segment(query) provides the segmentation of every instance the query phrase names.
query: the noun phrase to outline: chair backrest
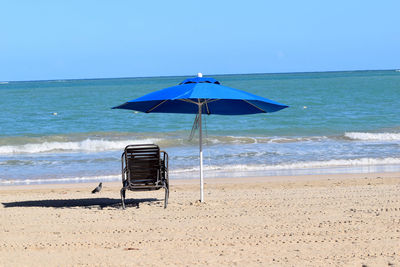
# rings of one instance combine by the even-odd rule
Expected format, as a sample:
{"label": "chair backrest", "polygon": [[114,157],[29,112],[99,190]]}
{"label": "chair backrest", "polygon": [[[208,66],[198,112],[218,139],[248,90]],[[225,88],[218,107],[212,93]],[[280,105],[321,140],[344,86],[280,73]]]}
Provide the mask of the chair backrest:
{"label": "chair backrest", "polygon": [[160,173],[161,165],[160,152],[160,148],[156,145],[151,144],[147,145],[130,145],[125,148],[125,156],[127,171],[127,180],[130,185],[152,185],[150,184],[157,185],[160,181]]}

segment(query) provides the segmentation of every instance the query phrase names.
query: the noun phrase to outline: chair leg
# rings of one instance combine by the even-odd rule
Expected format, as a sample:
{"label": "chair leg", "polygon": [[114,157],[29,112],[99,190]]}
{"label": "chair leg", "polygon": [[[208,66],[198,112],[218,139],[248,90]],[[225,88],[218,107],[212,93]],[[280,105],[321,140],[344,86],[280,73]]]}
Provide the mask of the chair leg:
{"label": "chair leg", "polygon": [[166,187],[165,189],[165,194],[164,205],[164,209],[166,209],[168,204],[169,191]]}
{"label": "chair leg", "polygon": [[167,182],[165,185],[165,194],[164,205],[164,209],[166,209],[168,204],[169,192],[169,185]]}
{"label": "chair leg", "polygon": [[122,188],[120,192],[121,196],[122,206],[123,209],[125,209],[125,188]]}

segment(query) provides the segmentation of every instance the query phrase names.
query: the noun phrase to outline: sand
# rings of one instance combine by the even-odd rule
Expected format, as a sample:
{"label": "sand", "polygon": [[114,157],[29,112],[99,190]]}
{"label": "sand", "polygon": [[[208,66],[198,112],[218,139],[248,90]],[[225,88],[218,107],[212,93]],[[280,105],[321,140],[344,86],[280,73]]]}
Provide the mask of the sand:
{"label": "sand", "polygon": [[126,211],[121,209],[119,195],[120,183],[103,183],[103,190],[94,196],[90,192],[97,184],[48,185],[0,187],[0,266],[161,266],[168,265],[189,266],[193,265],[232,266],[400,266],[400,173],[382,173],[378,174],[345,174],[310,176],[268,177],[228,179],[206,179],[205,192],[205,203],[198,203],[199,189],[197,180],[171,181],[170,201],[167,209],[163,209],[163,191],[141,192],[127,192],[128,203]]}

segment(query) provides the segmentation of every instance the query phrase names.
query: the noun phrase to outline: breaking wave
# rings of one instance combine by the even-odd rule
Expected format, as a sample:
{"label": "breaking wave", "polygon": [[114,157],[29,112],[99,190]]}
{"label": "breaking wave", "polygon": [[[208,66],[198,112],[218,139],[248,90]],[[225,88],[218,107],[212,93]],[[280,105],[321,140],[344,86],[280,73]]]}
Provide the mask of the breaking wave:
{"label": "breaking wave", "polygon": [[[198,140],[189,141],[187,134],[167,134],[161,135],[153,135],[129,136],[107,135],[94,137],[90,136],[54,136],[47,137],[43,139],[29,137],[25,138],[16,137],[12,138],[3,138],[0,141],[0,155],[24,154],[47,153],[78,152],[97,152],[118,150],[122,150],[126,145],[133,144],[155,143],[164,148],[169,147],[178,147],[198,144]],[[320,142],[340,140],[361,141],[400,141],[400,133],[378,133],[356,132],[348,132],[340,136],[319,136],[297,137],[288,137],[284,136],[280,137],[274,136],[270,137],[230,136],[220,136],[216,135],[204,137],[203,143],[210,146],[217,145],[265,144],[272,143],[278,144],[302,142]]]}
{"label": "breaking wave", "polygon": [[[116,137],[92,138],[88,137],[83,140],[68,140],[68,137],[59,137],[57,136],[49,137],[44,140],[40,140],[33,138],[16,138],[8,140],[3,140],[0,144],[0,155],[15,154],[55,153],[66,152],[97,152],[117,150],[122,150],[126,145],[135,144],[139,144],[154,143],[160,145],[160,147],[176,147],[199,144],[197,140],[188,141],[187,136],[177,135],[179,136],[170,135],[160,136],[155,136],[147,137],[142,136],[137,138],[133,137],[117,138]],[[203,140],[204,145],[237,144],[287,143],[296,142],[319,141],[328,138],[324,136],[308,137],[257,137],[235,136],[207,136]]]}
{"label": "breaking wave", "polygon": [[51,142],[35,143],[20,145],[10,145],[0,146],[0,154],[14,154],[27,153],[31,154],[36,153],[61,152],[70,152],[74,151],[83,152],[96,152],[114,150],[119,150],[123,149],[126,145],[133,144],[158,143],[159,139],[152,139],[130,140],[125,140],[113,141],[101,139],[99,140],[85,139],[87,140],[72,142]]}
{"label": "breaking wave", "polygon": [[356,132],[348,132],[346,133],[345,134],[345,138],[346,137],[353,140],[358,140],[369,141],[367,140],[374,141],[400,141],[400,133],[376,133]]}

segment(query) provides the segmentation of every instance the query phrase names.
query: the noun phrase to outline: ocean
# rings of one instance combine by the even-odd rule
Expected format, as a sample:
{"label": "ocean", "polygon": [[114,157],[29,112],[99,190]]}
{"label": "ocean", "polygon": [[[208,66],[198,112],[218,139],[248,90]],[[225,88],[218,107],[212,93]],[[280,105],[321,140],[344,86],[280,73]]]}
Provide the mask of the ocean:
{"label": "ocean", "polygon": [[[224,85],[244,90],[290,106],[286,109],[275,113],[238,116],[209,115],[203,117],[205,180],[209,177],[230,177],[365,172],[377,172],[400,171],[400,72],[393,70],[379,71],[364,71],[233,75],[212,75]],[[169,153],[170,179],[185,179],[198,178],[199,166],[198,135],[189,141],[190,133],[195,115],[167,114],[147,114],[124,110],[112,110],[111,108],[150,92],[174,85],[189,77],[163,77],[7,82],[0,82],[0,186],[18,184],[94,182],[103,181],[119,181],[121,177],[121,153],[127,144],[154,143]]]}

